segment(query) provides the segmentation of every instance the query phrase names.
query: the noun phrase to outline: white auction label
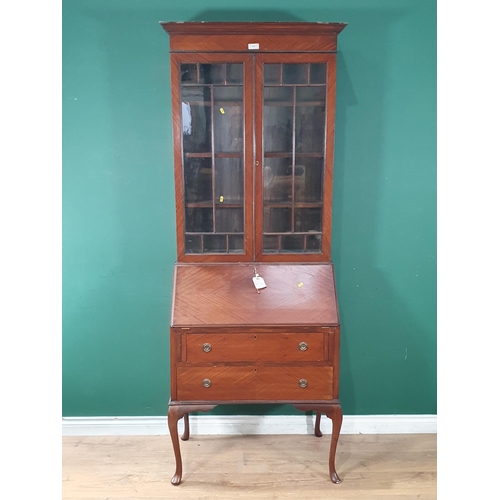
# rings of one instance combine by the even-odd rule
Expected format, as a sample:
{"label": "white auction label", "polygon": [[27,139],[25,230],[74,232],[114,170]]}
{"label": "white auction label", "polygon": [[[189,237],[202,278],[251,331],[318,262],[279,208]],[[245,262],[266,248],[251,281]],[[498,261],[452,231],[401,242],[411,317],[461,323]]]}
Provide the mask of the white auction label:
{"label": "white auction label", "polygon": [[255,50],[259,49],[259,43],[251,43],[249,44],[248,45],[248,49],[251,50]]}
{"label": "white auction label", "polygon": [[258,290],[265,288],[266,288],[266,284],[264,280],[261,276],[257,275],[256,276],[252,278],[255,288]]}

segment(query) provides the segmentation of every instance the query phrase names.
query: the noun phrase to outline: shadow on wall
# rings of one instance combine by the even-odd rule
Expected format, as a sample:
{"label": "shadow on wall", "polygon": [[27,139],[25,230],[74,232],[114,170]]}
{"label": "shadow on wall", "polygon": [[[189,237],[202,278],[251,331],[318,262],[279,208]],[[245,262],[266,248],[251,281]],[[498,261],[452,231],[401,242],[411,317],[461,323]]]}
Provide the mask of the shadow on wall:
{"label": "shadow on wall", "polygon": [[[337,92],[332,239],[332,259],[335,265],[341,326],[341,367],[340,396],[345,414],[421,413],[422,400],[432,409],[428,413],[435,413],[435,391],[436,369],[435,355],[429,352],[430,342],[435,342],[435,326],[422,321],[412,310],[412,304],[404,301],[402,294],[394,289],[390,274],[377,266],[377,244],[380,244],[379,224],[381,219],[383,168],[383,148],[385,133],[384,118],[387,114],[384,102],[387,92],[389,33],[394,22],[405,13],[397,10],[352,13],[357,22],[349,24],[339,37],[339,50],[337,64]],[[364,33],[363,40],[370,40],[370,47],[365,50],[342,49],[342,37],[357,37],[357,33]],[[362,69],[363,82],[352,80],[348,67]],[[370,92],[359,95],[358,88],[367,86],[368,81]],[[341,18],[350,21],[350,15],[342,12]],[[351,266],[351,262],[357,262],[355,271]]]}

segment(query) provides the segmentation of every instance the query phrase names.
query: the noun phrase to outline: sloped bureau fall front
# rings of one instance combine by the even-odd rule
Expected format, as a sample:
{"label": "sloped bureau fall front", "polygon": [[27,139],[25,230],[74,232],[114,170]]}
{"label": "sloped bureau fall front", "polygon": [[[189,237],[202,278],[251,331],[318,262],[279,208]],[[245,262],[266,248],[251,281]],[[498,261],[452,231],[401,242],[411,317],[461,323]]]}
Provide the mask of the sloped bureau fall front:
{"label": "sloped bureau fall front", "polygon": [[[183,475],[177,422],[183,417],[185,428],[182,439],[189,439],[189,412],[208,411],[220,404],[288,403],[303,411],[316,411],[315,436],[321,436],[320,417],[325,413],[333,422],[328,471],[334,484],[340,481],[335,469],[335,454],[343,415],[338,397],[340,330],[333,267],[330,261],[337,34],[346,26],[340,23],[160,23],[170,36],[175,189],[176,193],[177,259],[175,266],[171,326],[171,398],[169,404],[168,421],[177,467],[171,483],[178,485]],[[266,280],[263,289],[253,285],[256,276]]]}

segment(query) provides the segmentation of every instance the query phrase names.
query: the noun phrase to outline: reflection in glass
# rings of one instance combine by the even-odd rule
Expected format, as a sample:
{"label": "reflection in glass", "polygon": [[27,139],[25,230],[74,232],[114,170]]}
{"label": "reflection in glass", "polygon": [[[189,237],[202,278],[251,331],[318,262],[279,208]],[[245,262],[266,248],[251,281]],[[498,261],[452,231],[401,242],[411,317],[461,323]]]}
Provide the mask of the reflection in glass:
{"label": "reflection in glass", "polygon": [[228,249],[230,253],[242,253],[244,248],[244,239],[243,235],[229,235],[228,238]]}
{"label": "reflection in glass", "polygon": [[263,128],[264,138],[264,152],[292,152],[293,126],[293,106],[282,106],[264,105],[264,124]]}
{"label": "reflection in glass", "polygon": [[226,253],[226,235],[221,235],[212,234],[208,235],[203,235],[203,252],[211,252],[222,253],[220,252]]}
{"label": "reflection in glass", "polygon": [[214,148],[215,152],[243,152],[243,111],[241,106],[226,106],[220,107],[216,107],[214,113]]}
{"label": "reflection in glass", "polygon": [[236,233],[243,232],[243,208],[227,208],[217,207],[216,210],[216,232],[221,233]]}
{"label": "reflection in glass", "polygon": [[215,198],[218,203],[243,203],[243,198],[244,181],[243,172],[243,166],[241,158],[215,158]]}
{"label": "reflection in glass", "polygon": [[321,86],[315,87],[306,86],[302,87],[297,87],[296,91],[297,93],[297,102],[305,102],[312,101],[324,103],[325,101],[325,87]]}
{"label": "reflection in glass", "polygon": [[225,72],[225,64],[200,64],[200,83],[207,84],[224,84]]}
{"label": "reflection in glass", "polygon": [[243,98],[243,86],[214,86],[214,95],[215,105],[218,106],[217,101],[238,101],[241,106]]}
{"label": "reflection in glass", "polygon": [[241,86],[230,86],[226,87],[214,87],[214,147],[216,152],[243,152],[243,104],[242,99],[243,95]]}
{"label": "reflection in glass", "polygon": [[185,212],[185,224],[186,232],[213,232],[213,212],[212,208],[202,208],[186,207]]}
{"label": "reflection in glass", "polygon": [[264,236],[263,241],[263,248],[266,253],[274,253],[278,252],[279,245],[278,236]]}
{"label": "reflection in glass", "polygon": [[307,157],[296,157],[295,176],[295,203],[312,202],[322,202],[323,182],[323,158]]}
{"label": "reflection in glass", "polygon": [[280,78],[281,64],[264,64],[264,84],[280,84]]}
{"label": "reflection in glass", "polygon": [[264,201],[290,201],[292,198],[292,156],[284,158],[265,158],[263,169],[263,177]]}
{"label": "reflection in glass", "polygon": [[264,89],[264,98],[267,105],[275,103],[275,104],[279,104],[285,102],[292,105],[293,97],[293,87],[269,87],[265,86]]}
{"label": "reflection in glass", "polygon": [[283,235],[281,238],[281,249],[282,253],[294,252],[292,253],[303,252],[303,247],[304,239],[302,235]]}
{"label": "reflection in glass", "polygon": [[204,103],[209,105],[211,101],[211,92],[210,87],[204,86],[199,86],[183,86],[181,90],[181,99],[183,103]]}
{"label": "reflection in glass", "polygon": [[276,233],[291,232],[291,208],[278,208],[264,207],[264,233]]}
{"label": "reflection in glass", "polygon": [[185,199],[186,203],[207,202],[212,202],[212,163],[210,158],[185,158],[184,163],[184,173]]}
{"label": "reflection in glass", "polygon": [[321,226],[322,212],[321,208],[295,208],[294,218],[295,232],[321,231]]}
{"label": "reflection in glass", "polygon": [[326,84],[326,63],[320,63],[316,64],[310,64],[310,84]]}
{"label": "reflection in glass", "polygon": [[193,253],[201,253],[202,249],[201,242],[201,236],[199,235],[191,235],[187,234],[189,235],[185,235],[185,252],[186,254]]}
{"label": "reflection in glass", "polygon": [[318,235],[307,235],[306,238],[306,249],[309,251],[315,251],[319,252],[321,249],[321,235],[317,234]]}
{"label": "reflection in glass", "polygon": [[181,78],[181,82],[186,83],[197,83],[197,65],[195,64],[181,64],[180,67]]}
{"label": "reflection in glass", "polygon": [[241,63],[229,64],[229,62],[226,66],[226,79],[227,83],[239,83],[239,84],[243,83],[243,64]]}
{"label": "reflection in glass", "polygon": [[296,152],[322,153],[324,146],[325,112],[324,106],[301,106],[297,105],[296,110]]}
{"label": "reflection in glass", "polygon": [[283,84],[308,84],[308,64],[283,64]]}
{"label": "reflection in glass", "polygon": [[183,144],[184,153],[207,152],[211,152],[211,114],[209,106],[195,104],[191,104],[183,102],[182,107]]}

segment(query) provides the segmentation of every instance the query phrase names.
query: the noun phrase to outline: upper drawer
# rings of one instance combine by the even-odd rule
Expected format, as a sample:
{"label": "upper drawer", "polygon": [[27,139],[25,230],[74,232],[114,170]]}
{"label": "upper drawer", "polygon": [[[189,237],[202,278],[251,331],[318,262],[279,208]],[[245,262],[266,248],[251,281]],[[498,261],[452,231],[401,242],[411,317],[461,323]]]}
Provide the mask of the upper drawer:
{"label": "upper drawer", "polygon": [[249,362],[256,361],[282,363],[300,361],[323,361],[327,359],[327,336],[322,333],[257,333],[253,334],[243,333],[224,334],[189,334],[185,335],[187,347],[187,356],[186,361],[190,363],[211,362]]}

